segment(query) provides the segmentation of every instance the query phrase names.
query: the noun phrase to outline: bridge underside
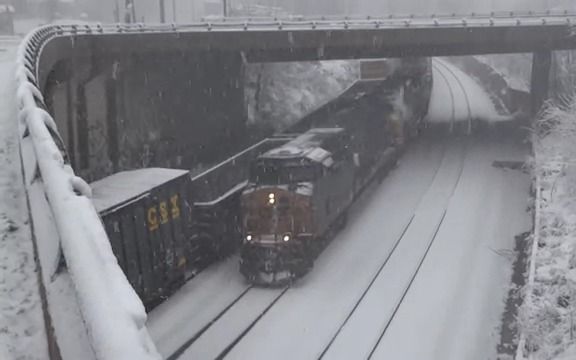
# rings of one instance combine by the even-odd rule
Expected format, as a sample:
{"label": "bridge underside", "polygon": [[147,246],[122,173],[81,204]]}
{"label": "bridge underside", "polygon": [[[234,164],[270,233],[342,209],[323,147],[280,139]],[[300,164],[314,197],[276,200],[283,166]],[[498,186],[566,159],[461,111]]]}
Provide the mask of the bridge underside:
{"label": "bridge underside", "polygon": [[535,52],[532,79],[532,110],[536,113],[547,96],[551,50],[573,48],[575,44],[567,25],[535,26],[452,27],[365,29],[267,30],[104,33],[78,33],[53,38],[42,49],[38,65],[39,86],[57,123],[76,171],[88,180],[94,180],[121,170],[153,166],[193,168],[201,164],[212,163],[256,140],[250,137],[245,120],[243,84],[243,70],[245,62],[263,62],[458,55]]}
{"label": "bridge underside", "polygon": [[92,57],[80,56],[60,61],[49,74],[43,91],[47,104],[57,123],[61,135],[67,147],[71,162],[78,173],[90,181],[127,169],[150,167],[194,168],[200,164],[211,164],[250,142],[245,126],[243,83],[243,67],[237,53],[211,52],[155,52],[151,53],[123,54]]}

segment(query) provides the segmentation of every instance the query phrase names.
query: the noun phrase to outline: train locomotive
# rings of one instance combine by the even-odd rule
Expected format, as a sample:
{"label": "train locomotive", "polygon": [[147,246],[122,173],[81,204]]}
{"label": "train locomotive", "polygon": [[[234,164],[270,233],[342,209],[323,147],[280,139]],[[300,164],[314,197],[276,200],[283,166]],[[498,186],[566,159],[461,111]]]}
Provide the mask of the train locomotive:
{"label": "train locomotive", "polygon": [[[414,71],[406,73],[396,71],[397,78],[390,76],[387,81],[364,79],[357,82],[341,96],[301,121],[298,126],[306,124],[310,127],[287,143],[266,152],[256,158],[252,164],[248,184],[241,195],[241,206],[244,237],[241,248],[240,271],[252,284],[268,286],[284,285],[306,274],[312,267],[315,259],[336,233],[346,222],[348,208],[373,179],[381,179],[394,167],[407,139],[417,132],[412,129],[418,126],[426,113],[431,87],[431,79],[426,83],[422,83],[421,75]],[[398,122],[393,97],[398,94],[410,94],[410,100],[414,103],[410,121]],[[406,85],[418,84],[415,89],[397,89]],[[422,68],[426,71],[427,62],[422,62]]]}

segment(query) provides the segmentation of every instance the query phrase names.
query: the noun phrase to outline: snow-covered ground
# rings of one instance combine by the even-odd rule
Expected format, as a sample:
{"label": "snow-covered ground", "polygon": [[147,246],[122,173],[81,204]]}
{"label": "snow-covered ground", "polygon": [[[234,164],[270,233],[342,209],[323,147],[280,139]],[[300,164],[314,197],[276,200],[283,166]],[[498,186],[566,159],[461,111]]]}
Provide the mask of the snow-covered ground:
{"label": "snow-covered ground", "polygon": [[[214,358],[226,351],[230,343],[242,337],[226,356],[232,359],[297,359],[317,358],[331,341],[335,339],[325,355],[325,359],[348,359],[365,358],[376,345],[383,328],[391,317],[429,244],[446,208],[446,215],[426,259],[374,354],[374,358],[413,359],[479,359],[494,358],[498,336],[498,325],[510,279],[510,259],[500,254],[512,249],[515,235],[528,229],[529,218],[525,211],[529,179],[522,172],[492,168],[493,160],[523,160],[523,146],[502,139],[497,141],[473,140],[466,147],[463,140],[450,142],[424,140],[409,151],[398,168],[357,207],[348,226],[321,255],[311,273],[294,285],[267,311],[268,306],[280,295],[281,290],[253,289],[241,297],[247,286],[238,271],[238,258],[232,258],[209,269],[207,273],[193,280],[173,298],[152,312],[148,326],[163,356],[169,356],[189,340],[195,340],[182,354],[181,359]],[[204,332],[200,331],[239,297],[238,301]],[[361,295],[378,273],[366,296]],[[346,320],[360,298],[362,299],[350,319]],[[378,268],[392,254],[380,273]],[[255,325],[247,333],[242,334],[254,321]],[[395,242],[405,233],[397,247]]]}
{"label": "snow-covered ground", "polygon": [[28,216],[20,163],[17,124],[17,112],[15,99],[14,64],[16,49],[20,40],[19,38],[1,38],[0,43],[0,109],[0,174],[0,360],[19,359],[48,359],[47,346],[37,274]]}

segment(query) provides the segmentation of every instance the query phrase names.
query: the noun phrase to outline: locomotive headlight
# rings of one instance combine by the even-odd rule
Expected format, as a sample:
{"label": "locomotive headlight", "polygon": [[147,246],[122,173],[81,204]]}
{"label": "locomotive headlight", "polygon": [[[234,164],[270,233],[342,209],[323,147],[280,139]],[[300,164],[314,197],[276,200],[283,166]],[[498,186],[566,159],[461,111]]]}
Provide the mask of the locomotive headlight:
{"label": "locomotive headlight", "polygon": [[268,196],[268,203],[271,205],[275,204],[276,200],[275,198],[275,194],[274,193],[270,193]]}
{"label": "locomotive headlight", "polygon": [[286,242],[290,241],[290,239],[291,239],[289,234],[287,234],[283,236],[283,241]]}
{"label": "locomotive headlight", "polygon": [[253,236],[251,235],[247,235],[246,237],[246,241],[250,242],[251,240],[252,242]]}

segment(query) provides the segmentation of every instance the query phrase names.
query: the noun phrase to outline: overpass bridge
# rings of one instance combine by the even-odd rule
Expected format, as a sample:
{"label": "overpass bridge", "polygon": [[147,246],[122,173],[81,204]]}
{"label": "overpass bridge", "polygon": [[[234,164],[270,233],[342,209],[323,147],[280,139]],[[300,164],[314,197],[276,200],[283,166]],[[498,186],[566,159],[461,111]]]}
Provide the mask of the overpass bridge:
{"label": "overpass bridge", "polygon": [[[110,358],[110,348],[127,355],[134,351],[138,358],[155,357],[146,339],[142,310],[123,315],[121,306],[113,311],[114,295],[97,305],[90,298],[103,296],[93,289],[109,289],[108,294],[130,293],[127,283],[108,280],[120,271],[112,260],[105,233],[89,200],[87,186],[73,171],[90,181],[135,165],[144,148],[157,155],[143,166],[173,166],[176,160],[168,156],[176,146],[183,155],[182,166],[195,163],[199,149],[209,154],[216,144],[228,143],[225,152],[231,153],[246,144],[230,140],[246,138],[242,85],[243,67],[246,62],[294,61],[396,57],[437,56],[530,52],[535,54],[532,79],[532,95],[536,110],[545,98],[552,51],[576,48],[573,29],[576,13],[496,13],[488,15],[372,18],[233,19],[187,25],[76,25],[48,26],[31,33],[20,48],[17,75],[25,184],[30,202],[37,210],[31,209],[32,222],[38,226],[34,236],[52,255],[40,259],[44,282],[49,283],[57,274],[61,247],[77,295],[79,311],[83,316],[95,358]],[[78,260],[73,258],[78,253],[104,270],[95,279]],[[118,337],[108,330],[115,327],[121,318],[131,331]],[[144,130],[159,134],[160,140],[146,138]],[[132,138],[119,137],[126,128],[136,135]],[[79,247],[77,238],[84,239],[89,246]],[[57,242],[46,239],[56,234]],[[99,286],[88,286],[88,279]]]}

